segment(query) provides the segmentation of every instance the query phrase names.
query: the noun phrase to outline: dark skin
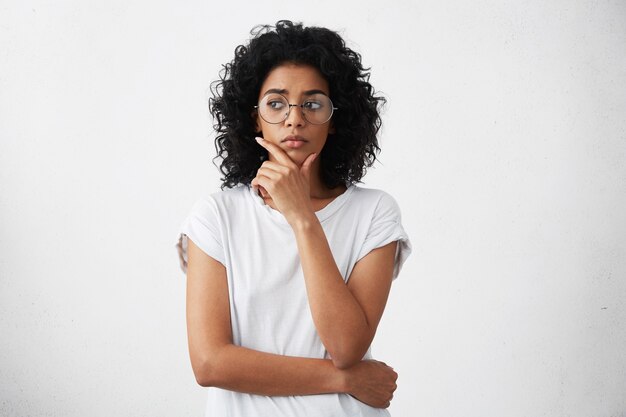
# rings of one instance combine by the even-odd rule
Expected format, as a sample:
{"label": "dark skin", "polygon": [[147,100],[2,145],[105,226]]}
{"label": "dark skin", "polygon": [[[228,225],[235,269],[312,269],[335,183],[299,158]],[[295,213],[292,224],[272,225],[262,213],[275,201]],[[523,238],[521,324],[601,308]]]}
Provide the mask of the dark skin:
{"label": "dark skin", "polygon": [[[396,242],[377,248],[356,263],[347,285],[338,270],[323,230],[315,213],[345,191],[345,186],[329,190],[320,179],[318,157],[332,128],[331,124],[315,125],[308,124],[298,109],[294,108],[283,124],[268,124],[258,117],[257,126],[264,139],[258,143],[268,151],[269,159],[262,164],[250,185],[260,190],[266,204],[283,214],[293,230],[299,251],[309,304],[317,332],[332,360],[282,356],[258,351],[234,345],[232,340],[227,280],[224,266],[204,253],[190,239],[189,244],[187,315],[190,355],[196,379],[202,385],[264,395],[298,395],[332,393],[346,393],[371,406],[382,408],[388,407],[396,387],[397,373],[381,361],[362,359],[373,339],[389,294],[396,250]],[[271,71],[261,88],[260,95],[270,88],[284,90],[290,103],[300,103],[308,90],[328,91],[328,85],[315,68],[287,63]],[[299,140],[285,140],[293,135]]]}

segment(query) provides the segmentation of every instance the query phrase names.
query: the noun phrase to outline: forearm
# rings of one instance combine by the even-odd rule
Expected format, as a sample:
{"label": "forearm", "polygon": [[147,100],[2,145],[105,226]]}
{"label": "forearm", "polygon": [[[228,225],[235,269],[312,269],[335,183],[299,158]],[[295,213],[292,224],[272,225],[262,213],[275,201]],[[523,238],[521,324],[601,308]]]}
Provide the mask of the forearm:
{"label": "forearm", "polygon": [[347,367],[361,360],[371,342],[371,330],[364,312],[356,299],[348,288],[339,271],[333,256],[323,229],[316,217],[312,220],[303,220],[292,225],[296,238],[310,306],[314,322],[321,340],[333,359],[336,366],[343,368]]}
{"label": "forearm", "polygon": [[239,346],[229,344],[214,350],[212,358],[203,365],[194,368],[198,382],[202,385],[217,387],[233,391],[270,396],[302,395],[347,392],[344,372],[336,368],[330,360],[277,355],[258,351]]}

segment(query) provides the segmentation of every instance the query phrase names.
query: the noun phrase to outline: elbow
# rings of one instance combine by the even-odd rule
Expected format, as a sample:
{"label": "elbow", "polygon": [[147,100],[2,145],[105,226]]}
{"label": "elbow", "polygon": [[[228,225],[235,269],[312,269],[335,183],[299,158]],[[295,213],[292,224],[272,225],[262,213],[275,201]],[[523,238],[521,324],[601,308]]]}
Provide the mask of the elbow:
{"label": "elbow", "polygon": [[375,330],[370,331],[368,327],[366,331],[349,334],[345,333],[340,334],[334,339],[327,340],[324,344],[335,368],[342,370],[350,368],[361,362],[366,354],[373,339]]}
{"label": "elbow", "polygon": [[336,368],[340,370],[345,370],[357,364],[361,360],[337,360],[333,359],[332,361],[335,367]]}
{"label": "elbow", "polygon": [[209,359],[204,359],[200,360],[192,361],[192,366],[194,374],[197,384],[203,387],[211,387],[215,386],[217,379],[215,368]]}
{"label": "elbow", "polygon": [[193,371],[196,381],[201,387],[222,387],[226,377],[229,374],[228,369],[227,351],[228,345],[216,347],[199,352],[193,352],[190,358]]}
{"label": "elbow", "polygon": [[364,354],[360,355],[352,353],[353,354],[345,354],[331,355],[331,359],[333,364],[337,369],[344,370],[350,368],[355,365],[361,361]]}
{"label": "elbow", "polygon": [[212,381],[209,375],[203,374],[195,373],[195,377],[197,384],[203,387],[211,387],[213,386]]}
{"label": "elbow", "polygon": [[355,340],[342,340],[333,346],[328,346],[327,350],[331,358],[333,364],[335,368],[342,370],[348,369],[362,361],[368,349],[372,339],[359,341]]}

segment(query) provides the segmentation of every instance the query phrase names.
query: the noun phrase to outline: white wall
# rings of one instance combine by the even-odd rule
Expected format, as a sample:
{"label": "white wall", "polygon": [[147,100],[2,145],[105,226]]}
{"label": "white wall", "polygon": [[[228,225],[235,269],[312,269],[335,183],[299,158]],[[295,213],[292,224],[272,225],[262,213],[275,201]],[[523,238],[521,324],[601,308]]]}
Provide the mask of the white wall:
{"label": "white wall", "polygon": [[366,176],[365,186],[384,188],[398,199],[415,250],[393,290],[373,352],[400,371],[399,388],[391,408],[393,416],[617,416],[626,414],[626,245],[626,3],[617,1],[340,2],[265,1],[259,2],[0,1],[0,416],[201,416],[206,392],[195,384],[187,354],[184,314],[184,277],[179,269],[174,246],[178,225],[204,190],[217,190],[220,175],[211,162],[214,151],[206,103],[209,84],[255,24],[288,18],[339,30],[372,68],[372,83],[390,99],[382,138],[381,163]]}

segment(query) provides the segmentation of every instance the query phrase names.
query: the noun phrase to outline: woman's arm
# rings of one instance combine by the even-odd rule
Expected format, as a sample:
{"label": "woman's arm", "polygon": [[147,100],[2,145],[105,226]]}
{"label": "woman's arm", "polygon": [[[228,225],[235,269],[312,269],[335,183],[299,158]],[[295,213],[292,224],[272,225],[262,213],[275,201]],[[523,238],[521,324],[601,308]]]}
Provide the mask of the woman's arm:
{"label": "woman's arm", "polygon": [[361,361],[372,341],[386,304],[391,284],[397,243],[393,242],[372,251],[356,264],[346,285],[338,269],[322,227],[311,205],[309,192],[310,170],[316,155],[312,154],[298,167],[280,147],[268,141],[258,140],[260,144],[272,154],[276,161],[265,161],[251,184],[265,189],[293,229],[297,242],[313,320],[321,340],[329,353],[336,367],[346,369]]}
{"label": "woman's arm", "polygon": [[234,391],[263,395],[298,395],[332,393],[348,393],[374,407],[387,407],[396,386],[397,373],[381,362],[364,361],[347,370],[337,369],[330,360],[282,356],[258,351],[234,345],[232,339],[226,270],[223,265],[203,252],[189,238],[187,281],[187,317],[189,348],[193,371],[199,384],[205,386],[213,386]]}
{"label": "woman's arm", "polygon": [[397,242],[393,242],[372,251],[356,264],[346,285],[338,269],[320,223],[316,218],[298,223],[293,227],[299,250],[312,316],[318,332],[336,367],[346,369],[361,361],[374,337],[385,307],[390,290]]}

